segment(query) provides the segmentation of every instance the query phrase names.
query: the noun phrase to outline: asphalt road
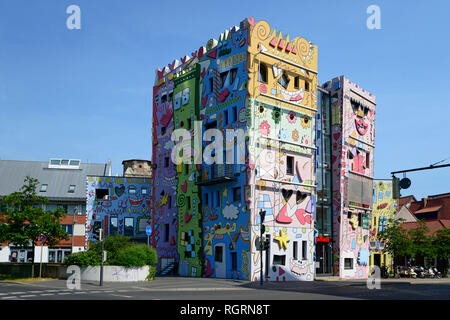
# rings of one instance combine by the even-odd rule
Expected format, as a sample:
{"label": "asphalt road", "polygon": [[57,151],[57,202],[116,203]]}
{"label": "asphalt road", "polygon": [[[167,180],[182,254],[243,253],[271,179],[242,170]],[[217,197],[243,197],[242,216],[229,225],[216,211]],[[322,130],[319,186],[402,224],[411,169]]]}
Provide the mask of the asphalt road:
{"label": "asphalt road", "polygon": [[403,281],[391,281],[381,282],[381,289],[368,289],[366,283],[361,281],[330,281],[266,283],[262,286],[258,283],[225,279],[163,277],[150,282],[122,283],[106,283],[101,287],[96,282],[82,282],[79,290],[68,289],[65,280],[55,280],[28,284],[13,282],[0,282],[0,301],[13,300],[203,300],[240,300],[244,301],[259,300],[340,300],[346,299],[389,300],[450,300],[450,281],[423,282],[417,281],[413,284]]}

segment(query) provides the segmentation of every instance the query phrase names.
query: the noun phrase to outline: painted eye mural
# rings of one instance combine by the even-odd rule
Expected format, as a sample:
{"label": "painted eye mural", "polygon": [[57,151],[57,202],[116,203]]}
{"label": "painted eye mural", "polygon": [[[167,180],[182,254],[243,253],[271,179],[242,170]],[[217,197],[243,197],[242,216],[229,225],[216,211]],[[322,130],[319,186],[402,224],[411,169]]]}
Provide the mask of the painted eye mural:
{"label": "painted eye mural", "polygon": [[181,101],[182,93],[181,91],[176,94],[175,93],[174,102],[174,110],[178,110],[181,106]]}
{"label": "painted eye mural", "polygon": [[301,121],[302,127],[306,129],[310,127],[310,119],[309,117],[305,115],[306,116],[304,116],[301,118],[302,122]]}
{"label": "painted eye mural", "polygon": [[296,113],[294,111],[290,111],[288,115],[286,117],[289,123],[294,124],[296,123],[297,119]]}
{"label": "painted eye mural", "polygon": [[190,90],[189,88],[185,88],[182,92],[182,104],[183,106],[189,103],[190,97]]}

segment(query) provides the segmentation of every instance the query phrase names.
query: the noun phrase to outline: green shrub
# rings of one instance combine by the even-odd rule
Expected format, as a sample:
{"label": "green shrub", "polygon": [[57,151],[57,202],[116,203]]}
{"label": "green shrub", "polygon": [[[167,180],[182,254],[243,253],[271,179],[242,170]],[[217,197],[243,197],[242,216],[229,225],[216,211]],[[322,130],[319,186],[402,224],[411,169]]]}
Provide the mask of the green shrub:
{"label": "green shrub", "polygon": [[156,275],[156,272],[157,270],[155,266],[149,266],[149,273],[147,277],[146,276],[146,280],[150,281],[155,279]]}
{"label": "green shrub", "polygon": [[157,255],[155,249],[146,245],[142,244],[126,247],[118,251],[117,256],[115,260],[115,265],[118,265],[128,267],[140,267],[148,265],[151,266],[155,265],[157,261]]}
{"label": "green shrub", "polygon": [[73,265],[77,265],[81,267],[93,266],[97,266],[101,264],[101,262],[100,253],[93,250],[89,250],[87,251],[79,252],[71,254],[64,260],[64,264],[68,266]]}

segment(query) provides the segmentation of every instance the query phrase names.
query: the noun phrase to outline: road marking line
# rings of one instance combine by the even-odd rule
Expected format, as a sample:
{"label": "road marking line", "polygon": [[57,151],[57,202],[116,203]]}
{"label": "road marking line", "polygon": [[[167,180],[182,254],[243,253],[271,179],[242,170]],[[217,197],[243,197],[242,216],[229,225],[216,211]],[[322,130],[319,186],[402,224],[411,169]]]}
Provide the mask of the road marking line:
{"label": "road marking line", "polygon": [[87,292],[82,292],[76,291],[78,292],[74,292],[74,294],[84,294]]}
{"label": "road marking line", "polygon": [[19,296],[22,298],[29,297],[34,297],[37,295],[33,294],[31,295],[23,295]]}
{"label": "road marking line", "polygon": [[45,294],[41,294],[41,296],[46,296],[55,295],[52,293],[49,293]]}
{"label": "road marking line", "polygon": [[68,292],[60,292],[62,293],[58,293],[58,295],[69,295],[72,293]]}
{"label": "road marking line", "polygon": [[18,297],[14,296],[10,296],[6,297],[2,297],[2,299],[15,299]]}
{"label": "road marking line", "polygon": [[10,293],[0,293],[0,295],[8,295]]}
{"label": "road marking line", "polygon": [[109,295],[123,297],[128,298],[132,298],[132,296],[121,295],[115,294],[111,294]]}
{"label": "road marking line", "polygon": [[30,291],[30,293],[40,293],[45,291]]}
{"label": "road marking line", "polygon": [[24,294],[27,292],[11,292],[11,294],[19,295],[20,294]]}

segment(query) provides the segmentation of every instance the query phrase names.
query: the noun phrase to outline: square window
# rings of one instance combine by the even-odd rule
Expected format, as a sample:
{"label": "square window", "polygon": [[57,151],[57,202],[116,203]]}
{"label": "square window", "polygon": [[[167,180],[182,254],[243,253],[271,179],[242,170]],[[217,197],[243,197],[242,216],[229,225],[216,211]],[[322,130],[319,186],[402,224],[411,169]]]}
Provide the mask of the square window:
{"label": "square window", "polygon": [[258,80],[260,82],[267,83],[267,67],[266,65],[261,63],[259,67]]}
{"label": "square window", "polygon": [[61,165],[69,165],[69,160],[61,160]]}
{"label": "square window", "polygon": [[146,187],[142,187],[141,192],[142,195],[146,195],[147,193],[147,188]]}
{"label": "square window", "polygon": [[99,200],[108,200],[109,196],[109,189],[96,189],[96,199]]}
{"label": "square window", "polygon": [[74,193],[75,191],[75,187],[77,186],[73,185],[70,185],[68,191],[70,193]]}
{"label": "square window", "polygon": [[344,268],[345,270],[349,270],[353,269],[353,259],[351,258],[345,258],[344,261]]}
{"label": "square window", "polygon": [[285,255],[274,255],[273,258],[273,265],[285,265],[285,261],[286,257]]}
{"label": "square window", "polygon": [[136,187],[134,186],[129,186],[128,190],[129,194],[135,194],[136,192]]}
{"label": "square window", "polygon": [[284,72],[278,81],[278,83],[286,89],[287,89],[290,81],[289,76],[285,73]]}
{"label": "square window", "polygon": [[48,185],[46,184],[42,184],[41,187],[40,192],[46,192],[47,190]]}

